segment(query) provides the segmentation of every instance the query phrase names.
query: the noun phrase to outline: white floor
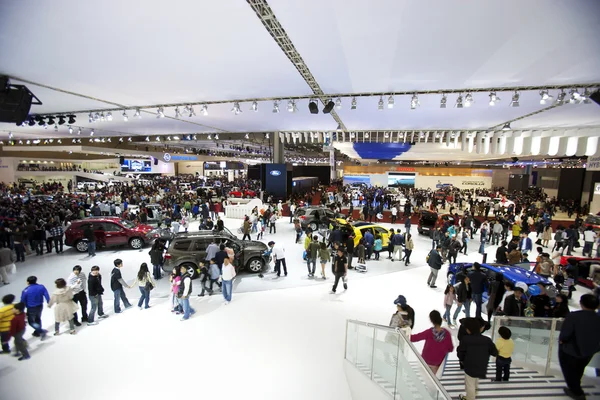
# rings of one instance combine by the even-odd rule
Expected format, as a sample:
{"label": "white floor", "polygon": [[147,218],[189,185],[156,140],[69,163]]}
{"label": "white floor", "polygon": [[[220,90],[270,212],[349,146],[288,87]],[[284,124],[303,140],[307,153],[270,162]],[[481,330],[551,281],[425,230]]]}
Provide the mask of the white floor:
{"label": "white floor", "polygon": [[[292,226],[284,219],[278,225],[278,235],[266,235],[263,241],[282,240],[286,249],[289,277],[275,280],[268,273],[263,280],[254,275],[241,275],[230,305],[224,307],[221,296],[194,298],[191,303],[197,312],[189,321],[182,322],[169,311],[167,282],[164,278],[152,294],[151,309],[142,311],[135,307],[119,315],[113,315],[109,276],[114,258],[124,259],[123,277],[132,280],[141,262],[149,262],[148,248],[138,251],[126,249],[100,251],[93,260],[71,249],[60,255],[29,256],[24,264],[20,264],[11,284],[0,288],[0,297],[10,292],[19,297],[27,276],[34,275],[52,292],[55,278],[67,277],[74,265],[80,264],[87,275],[92,265],[99,265],[104,276],[105,308],[110,317],[94,327],[82,326],[74,336],[63,334],[41,342],[35,338],[29,340],[32,359],[20,362],[10,356],[0,356],[0,400],[56,399],[101,400],[116,398],[177,398],[195,393],[205,398],[310,399],[351,399],[342,366],[345,337],[345,320],[350,318],[387,325],[394,310],[393,300],[402,293],[416,312],[416,332],[429,327],[428,314],[432,309],[442,310],[446,266],[440,273],[437,290],[428,288],[425,283],[429,270],[424,259],[431,246],[429,239],[415,235],[416,249],[413,253],[411,268],[385,260],[370,262],[368,274],[349,272],[349,291],[330,295],[332,280],[307,280],[306,265],[301,261],[302,245],[295,245]],[[53,323],[53,311],[45,308],[42,321],[49,330]],[[474,252],[458,260],[481,261],[481,255]],[[132,289],[126,293],[134,306],[140,293]],[[239,226],[240,220],[225,220],[226,226],[233,230]],[[470,248],[475,251],[480,243],[471,241]],[[495,247],[489,249],[492,259]]]}

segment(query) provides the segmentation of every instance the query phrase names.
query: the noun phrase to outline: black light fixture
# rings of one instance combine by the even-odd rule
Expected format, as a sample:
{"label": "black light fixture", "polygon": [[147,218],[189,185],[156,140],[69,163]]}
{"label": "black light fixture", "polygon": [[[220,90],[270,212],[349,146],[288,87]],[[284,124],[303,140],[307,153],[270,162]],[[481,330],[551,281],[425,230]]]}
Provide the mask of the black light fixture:
{"label": "black light fixture", "polygon": [[75,120],[76,116],[74,115],[69,115],[67,116],[68,118],[68,123],[71,125],[76,123],[76,118]]}
{"label": "black light fixture", "polygon": [[35,124],[35,119],[32,117],[30,117],[28,123],[29,126],[34,126]]}
{"label": "black light fixture", "polygon": [[56,117],[50,116],[48,118],[48,125],[53,125],[55,124],[55,120],[54,118]]}
{"label": "black light fixture", "polygon": [[61,115],[62,116],[58,116],[58,125],[64,125],[65,123],[65,117]]}
{"label": "black light fixture", "polygon": [[331,100],[329,100],[325,106],[322,111],[325,114],[329,114],[333,109],[335,105],[335,103]]}
{"label": "black light fixture", "polygon": [[520,160],[516,157],[512,157],[511,160],[512,158],[513,163],[515,163],[519,161]]}
{"label": "black light fixture", "polygon": [[[309,105],[308,103],[309,110],[311,114],[318,114],[319,110],[318,111],[318,106],[315,100],[310,100]],[[325,113],[325,110],[324,111]]]}
{"label": "black light fixture", "polygon": [[38,117],[35,117],[35,119],[37,122],[39,126],[44,126],[45,122],[44,118],[40,116],[36,116]]}

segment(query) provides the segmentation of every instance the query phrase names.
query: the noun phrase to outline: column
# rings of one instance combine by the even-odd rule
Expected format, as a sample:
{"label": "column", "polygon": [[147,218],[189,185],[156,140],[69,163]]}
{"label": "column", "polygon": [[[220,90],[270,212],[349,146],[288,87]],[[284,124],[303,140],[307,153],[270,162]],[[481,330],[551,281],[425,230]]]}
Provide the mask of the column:
{"label": "column", "polygon": [[273,145],[273,163],[277,164],[281,164],[285,163],[284,148],[284,144],[280,139],[279,134],[274,134],[272,135]]}
{"label": "column", "polygon": [[337,179],[336,170],[335,151],[335,149],[331,148],[333,149],[329,150],[330,156],[330,178],[332,181],[336,179]]}

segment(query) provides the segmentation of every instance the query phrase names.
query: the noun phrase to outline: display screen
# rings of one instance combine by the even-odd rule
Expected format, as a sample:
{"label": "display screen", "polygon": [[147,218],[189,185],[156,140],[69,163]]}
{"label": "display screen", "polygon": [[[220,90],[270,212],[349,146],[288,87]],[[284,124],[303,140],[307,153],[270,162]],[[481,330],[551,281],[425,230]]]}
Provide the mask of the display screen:
{"label": "display screen", "polygon": [[146,160],[126,159],[121,166],[121,172],[152,172],[152,163],[150,160]]}
{"label": "display screen", "polygon": [[415,183],[415,173],[402,173],[388,172],[388,187],[414,187]]}
{"label": "display screen", "polygon": [[370,175],[344,175],[343,180],[344,185],[350,185],[356,183],[367,184],[365,185],[370,186]]}

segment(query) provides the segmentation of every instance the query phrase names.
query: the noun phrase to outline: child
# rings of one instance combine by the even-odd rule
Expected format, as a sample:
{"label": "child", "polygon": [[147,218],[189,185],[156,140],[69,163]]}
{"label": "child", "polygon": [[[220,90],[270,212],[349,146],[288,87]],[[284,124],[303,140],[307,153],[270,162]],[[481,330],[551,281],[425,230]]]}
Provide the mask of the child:
{"label": "child", "polygon": [[177,299],[177,294],[179,290],[179,286],[181,282],[181,277],[180,268],[174,267],[171,274],[170,278],[171,288],[171,312],[176,312],[174,313],[179,314],[182,312],[182,308]]}
{"label": "child", "polygon": [[206,290],[207,291],[208,291],[210,296],[212,294],[212,290],[206,287],[206,282],[209,281],[210,277],[210,273],[209,268],[204,265],[201,261],[200,266],[200,276],[199,278],[201,283],[201,287],[202,289],[200,294],[198,294],[199,297],[203,297]]}
{"label": "child", "polygon": [[323,243],[320,243],[319,254],[322,270],[322,277],[325,281],[326,278],[325,271],[326,264],[331,260],[331,256],[327,248],[327,246],[325,242],[321,242]]}
{"label": "child", "polygon": [[360,239],[359,245],[357,247],[358,263],[363,264],[365,263],[365,252],[364,239]]}
{"label": "child", "polygon": [[257,232],[257,241],[263,238],[265,228],[263,223],[262,218],[257,218],[256,226]]}
{"label": "child", "polygon": [[23,338],[26,327],[24,309],[25,311],[25,304],[21,302],[14,305],[14,317],[11,321],[11,325],[9,335],[9,340],[11,336],[14,337],[14,344],[17,352],[16,356],[21,355],[18,359],[19,361],[26,360],[30,358],[27,348],[27,342]]}
{"label": "child", "polygon": [[498,351],[498,355],[496,358],[496,378],[491,380],[496,382],[503,381],[509,381],[510,367],[512,361],[511,356],[514,350],[514,343],[511,337],[511,330],[507,327],[503,326],[499,328],[498,332],[500,336],[496,341],[496,347]]}
{"label": "child", "polygon": [[222,284],[218,282],[221,273],[219,268],[215,261],[214,257],[213,259],[210,260],[209,270],[210,276],[210,282],[209,295],[212,295],[213,291],[213,285],[216,283],[218,287],[222,287]]}
{"label": "child", "polygon": [[379,260],[379,254],[383,247],[382,246],[382,240],[380,235],[377,235],[375,239],[374,244],[375,260]]}
{"label": "child", "polygon": [[450,313],[453,305],[457,299],[454,286],[452,284],[448,284],[445,290],[444,295],[445,293],[444,301],[445,311],[443,319],[447,323],[449,327],[453,327]]}
{"label": "child", "polygon": [[0,310],[0,335],[2,347],[2,353],[6,354],[10,353],[10,348],[9,343],[11,323],[14,317],[14,307],[13,303],[15,299],[15,295],[10,294],[3,296],[2,300],[3,306]]}

